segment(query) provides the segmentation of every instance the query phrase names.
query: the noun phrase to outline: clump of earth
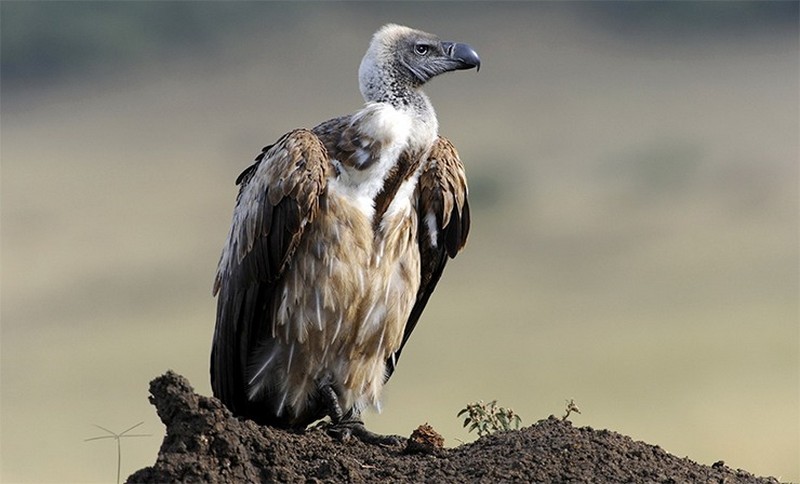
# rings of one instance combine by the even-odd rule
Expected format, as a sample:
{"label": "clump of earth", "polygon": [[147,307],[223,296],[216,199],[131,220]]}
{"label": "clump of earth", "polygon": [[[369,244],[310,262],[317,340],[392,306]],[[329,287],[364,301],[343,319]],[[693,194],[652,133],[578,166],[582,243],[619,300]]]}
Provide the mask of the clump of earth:
{"label": "clump of earth", "polygon": [[258,425],[251,421],[238,419],[217,399],[196,394],[185,378],[171,371],[150,382],[150,398],[166,428],[166,434],[154,465],[137,471],[127,479],[130,483],[195,482],[221,483],[240,482],[497,482],[501,481],[534,482],[777,483],[777,478],[757,477],[743,470],[730,469],[721,461],[709,467],[672,455],[657,446],[637,441],[612,431],[573,426],[570,422],[552,416],[520,430],[498,432],[454,448],[444,448],[440,437],[429,425],[420,425],[405,445],[387,446],[365,444],[354,439],[344,442],[333,439],[321,426],[300,432],[291,432]]}

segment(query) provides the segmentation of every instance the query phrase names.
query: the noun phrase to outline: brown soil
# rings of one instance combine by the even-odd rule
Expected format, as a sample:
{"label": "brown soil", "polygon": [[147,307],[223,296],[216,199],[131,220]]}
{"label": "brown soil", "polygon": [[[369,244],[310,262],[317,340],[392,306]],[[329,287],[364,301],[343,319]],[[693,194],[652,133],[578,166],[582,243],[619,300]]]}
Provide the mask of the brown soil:
{"label": "brown soil", "polygon": [[261,426],[235,418],[217,399],[197,395],[185,378],[170,371],[150,382],[151,400],[167,429],[156,463],[131,475],[127,482],[199,482],[220,483],[245,482],[538,482],[777,483],[775,478],[758,478],[744,471],[731,469],[719,462],[710,467],[671,455],[657,446],[635,441],[612,431],[573,427],[570,422],[551,417],[519,431],[500,432],[451,449],[441,447],[441,437],[427,425],[417,429],[409,446],[386,447],[364,444],[358,441],[338,442],[320,428],[294,433]]}

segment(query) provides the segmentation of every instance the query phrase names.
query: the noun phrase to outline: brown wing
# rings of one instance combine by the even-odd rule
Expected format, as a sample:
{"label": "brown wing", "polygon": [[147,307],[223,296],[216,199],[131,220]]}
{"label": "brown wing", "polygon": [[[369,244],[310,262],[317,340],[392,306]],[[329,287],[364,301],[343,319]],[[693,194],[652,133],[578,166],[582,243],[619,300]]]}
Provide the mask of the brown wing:
{"label": "brown wing", "polygon": [[245,376],[248,358],[261,338],[271,332],[270,309],[276,284],[291,260],[306,227],[313,223],[321,205],[325,203],[327,172],[330,166],[326,150],[315,134],[305,129],[297,129],[285,135],[273,145],[268,146],[256,159],[256,163],[243,172],[237,180],[241,185],[234,211],[232,225],[218,266],[213,293],[218,296],[217,317],[211,356],[211,381],[213,391],[234,413],[262,420],[252,413],[258,411],[248,402]]}
{"label": "brown wing", "polygon": [[401,346],[392,356],[387,363],[387,380],[393,373],[401,352],[416,324],[442,274],[448,258],[454,258],[465,244],[470,226],[470,219],[467,195],[468,190],[465,171],[455,148],[449,140],[440,136],[431,151],[418,183],[418,241],[421,259],[421,282],[416,301],[404,330]]}

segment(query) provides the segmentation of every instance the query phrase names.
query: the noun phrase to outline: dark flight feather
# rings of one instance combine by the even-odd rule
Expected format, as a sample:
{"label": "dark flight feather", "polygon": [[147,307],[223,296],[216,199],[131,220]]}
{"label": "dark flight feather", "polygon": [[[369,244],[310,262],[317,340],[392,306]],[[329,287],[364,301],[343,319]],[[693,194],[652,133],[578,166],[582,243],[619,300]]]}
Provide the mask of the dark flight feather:
{"label": "dark flight feather", "polygon": [[310,130],[298,129],[287,134],[276,143],[265,148],[252,165],[242,172],[236,180],[240,187],[234,221],[226,250],[228,259],[221,261],[213,292],[218,295],[217,321],[211,358],[211,377],[213,392],[236,414],[246,416],[259,422],[280,425],[263,405],[255,405],[247,399],[245,378],[248,358],[271,326],[269,311],[276,281],[281,277],[303,235],[304,227],[313,221],[319,209],[319,201],[324,198],[329,164],[327,152],[317,137]]}

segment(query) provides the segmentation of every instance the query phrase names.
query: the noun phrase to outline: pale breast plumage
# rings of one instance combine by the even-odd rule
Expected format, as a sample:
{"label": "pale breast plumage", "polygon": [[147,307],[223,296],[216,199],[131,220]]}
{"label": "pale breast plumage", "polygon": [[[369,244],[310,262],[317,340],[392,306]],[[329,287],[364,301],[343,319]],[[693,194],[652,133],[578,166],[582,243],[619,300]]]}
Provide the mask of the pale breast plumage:
{"label": "pale breast plumage", "polygon": [[405,217],[387,223],[387,236],[373,233],[371,221],[345,198],[329,192],[326,207],[300,245],[285,280],[275,289],[282,296],[273,308],[273,339],[253,356],[249,372],[249,397],[256,400],[264,391],[277,390],[278,398],[273,398],[276,415],[293,419],[305,414],[307,403],[314,396],[318,382],[326,378],[338,383],[340,403],[343,408],[364,407],[377,404],[386,373],[386,361],[399,349],[405,324],[412,308],[419,285],[419,251],[414,249],[417,220]]}

